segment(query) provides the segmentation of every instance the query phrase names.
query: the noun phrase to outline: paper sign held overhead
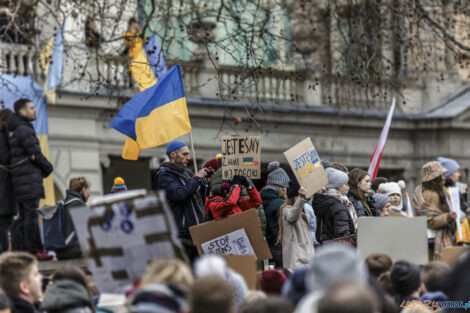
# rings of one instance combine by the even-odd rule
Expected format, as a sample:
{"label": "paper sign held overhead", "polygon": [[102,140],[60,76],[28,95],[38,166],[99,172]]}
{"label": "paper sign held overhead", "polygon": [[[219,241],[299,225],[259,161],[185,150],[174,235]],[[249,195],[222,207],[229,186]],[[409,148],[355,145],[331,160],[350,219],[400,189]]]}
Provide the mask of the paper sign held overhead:
{"label": "paper sign held overhead", "polygon": [[311,197],[315,193],[328,184],[327,177],[317,152],[310,138],[306,138],[295,146],[284,152],[284,154],[298,180],[299,184],[307,190],[307,197]]}
{"label": "paper sign held overhead", "polygon": [[250,179],[261,179],[261,173],[260,167],[261,161],[261,157],[260,136],[222,136],[222,145],[221,149],[222,153],[222,173],[223,179],[231,179],[236,175],[244,176]]}
{"label": "paper sign held overhead", "polygon": [[221,255],[256,255],[251,245],[247,235],[244,229],[240,229],[233,232],[228,233],[224,235],[201,244],[202,249],[204,252],[204,254]]}

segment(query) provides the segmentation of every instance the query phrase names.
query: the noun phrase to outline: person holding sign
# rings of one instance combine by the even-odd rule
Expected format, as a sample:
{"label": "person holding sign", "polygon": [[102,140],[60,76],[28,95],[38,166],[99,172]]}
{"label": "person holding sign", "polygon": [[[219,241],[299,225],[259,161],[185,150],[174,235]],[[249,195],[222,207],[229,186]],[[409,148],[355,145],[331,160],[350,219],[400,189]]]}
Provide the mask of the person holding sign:
{"label": "person holding sign", "polygon": [[199,189],[206,186],[205,178],[208,172],[206,168],[201,169],[196,175],[186,168],[190,159],[190,155],[188,147],[186,143],[181,141],[175,140],[168,145],[166,152],[169,158],[169,162],[163,163],[158,171],[154,174],[153,189],[164,190],[174,216],[179,232],[179,236],[191,261],[198,256],[197,248],[192,242],[189,231],[189,227],[205,222],[204,206]]}
{"label": "person holding sign", "polygon": [[[249,209],[256,208],[262,204],[261,198],[256,188],[243,176],[235,175],[232,180],[225,180],[223,181],[219,190],[216,189],[212,190],[214,195],[206,199],[205,208],[206,215],[209,217],[211,216],[215,219],[219,219],[223,217],[236,214]],[[241,189],[243,185],[247,190],[249,197],[248,199],[240,199]]]}
{"label": "person holding sign", "polygon": [[280,208],[279,219],[279,230],[277,244],[282,244],[283,267],[291,271],[297,268],[307,267],[314,253],[314,248],[312,238],[308,226],[307,217],[304,210],[304,206],[307,200],[306,196],[307,191],[298,184],[296,190],[288,190],[289,197]]}
{"label": "person holding sign", "polygon": [[353,205],[349,200],[347,196],[349,190],[348,177],[344,172],[331,168],[327,168],[326,173],[328,180],[325,193],[315,193],[313,201],[313,206],[317,215],[317,237],[320,242],[357,234],[358,216]]}
{"label": "person holding sign", "polygon": [[446,191],[444,190],[445,174],[447,170],[437,161],[432,161],[425,164],[422,168],[422,183],[416,187],[413,199],[413,205],[417,215],[427,215],[428,236],[428,240],[430,247],[430,255],[433,255],[433,259],[439,261],[441,258],[442,249],[453,245],[452,236],[456,229],[456,213],[451,211],[447,200]]}

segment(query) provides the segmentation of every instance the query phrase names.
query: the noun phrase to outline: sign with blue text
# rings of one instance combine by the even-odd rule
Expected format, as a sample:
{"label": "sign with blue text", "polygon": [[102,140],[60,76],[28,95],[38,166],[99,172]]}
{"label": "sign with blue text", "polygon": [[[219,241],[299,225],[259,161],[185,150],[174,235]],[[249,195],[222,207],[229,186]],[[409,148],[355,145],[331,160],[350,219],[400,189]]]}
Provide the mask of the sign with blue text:
{"label": "sign with blue text", "polygon": [[315,193],[328,184],[327,177],[318,154],[310,138],[306,138],[295,146],[284,152],[284,154],[300,185],[307,190],[307,197],[310,198]]}

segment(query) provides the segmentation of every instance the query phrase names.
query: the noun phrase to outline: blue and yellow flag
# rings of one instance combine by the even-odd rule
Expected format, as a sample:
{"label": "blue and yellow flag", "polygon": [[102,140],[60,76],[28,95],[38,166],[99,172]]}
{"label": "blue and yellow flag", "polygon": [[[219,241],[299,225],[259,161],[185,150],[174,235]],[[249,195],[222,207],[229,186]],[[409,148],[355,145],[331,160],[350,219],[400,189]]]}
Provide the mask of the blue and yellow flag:
{"label": "blue and yellow flag", "polygon": [[155,147],[169,142],[191,131],[191,127],[189,119],[181,74],[180,66],[176,65],[157,83],[151,87],[137,94],[128,102],[123,107],[117,115],[108,125],[132,139],[135,143],[135,147],[130,147],[138,150],[129,151],[124,148],[122,158],[130,160],[136,160],[140,150]]}
{"label": "blue and yellow flag", "polygon": [[[27,98],[31,100],[37,111],[37,118],[33,123],[40,145],[43,155],[50,161],[50,156],[48,142],[48,117],[47,104],[44,97],[43,91],[43,87],[32,80],[31,76],[16,76],[8,74],[0,74],[0,101],[5,107],[14,111],[14,103],[21,98]],[[40,206],[46,204],[51,205],[55,205],[55,197],[53,180],[53,176],[51,173],[43,182],[45,193],[45,198],[41,200]]]}
{"label": "blue and yellow flag", "polygon": [[129,69],[132,74],[134,79],[138,86],[140,91],[142,91],[152,86],[167,73],[167,65],[163,53],[159,44],[157,35],[153,34],[144,46],[130,62]]}
{"label": "blue and yellow flag", "polygon": [[55,104],[57,95],[56,91],[60,84],[61,86],[65,61],[65,51],[63,39],[63,31],[64,27],[62,26],[43,49],[40,54],[40,61],[46,78],[44,86],[44,93],[49,104]]}

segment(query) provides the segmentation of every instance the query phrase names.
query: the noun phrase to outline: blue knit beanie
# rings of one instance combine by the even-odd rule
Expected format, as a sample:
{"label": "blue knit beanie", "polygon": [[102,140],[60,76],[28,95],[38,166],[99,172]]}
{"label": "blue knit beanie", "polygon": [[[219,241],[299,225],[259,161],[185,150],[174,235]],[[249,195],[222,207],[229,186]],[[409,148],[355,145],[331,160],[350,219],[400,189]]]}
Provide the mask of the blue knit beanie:
{"label": "blue knit beanie", "polygon": [[181,149],[183,147],[187,147],[187,144],[185,142],[177,140],[173,140],[175,141],[170,142],[166,150],[166,154],[168,155],[172,152],[176,150]]}
{"label": "blue knit beanie", "polygon": [[459,170],[460,166],[459,165],[455,160],[448,158],[443,157],[439,157],[438,156],[437,161],[441,163],[441,164],[447,171],[445,174],[446,177],[450,176],[450,175]]}

